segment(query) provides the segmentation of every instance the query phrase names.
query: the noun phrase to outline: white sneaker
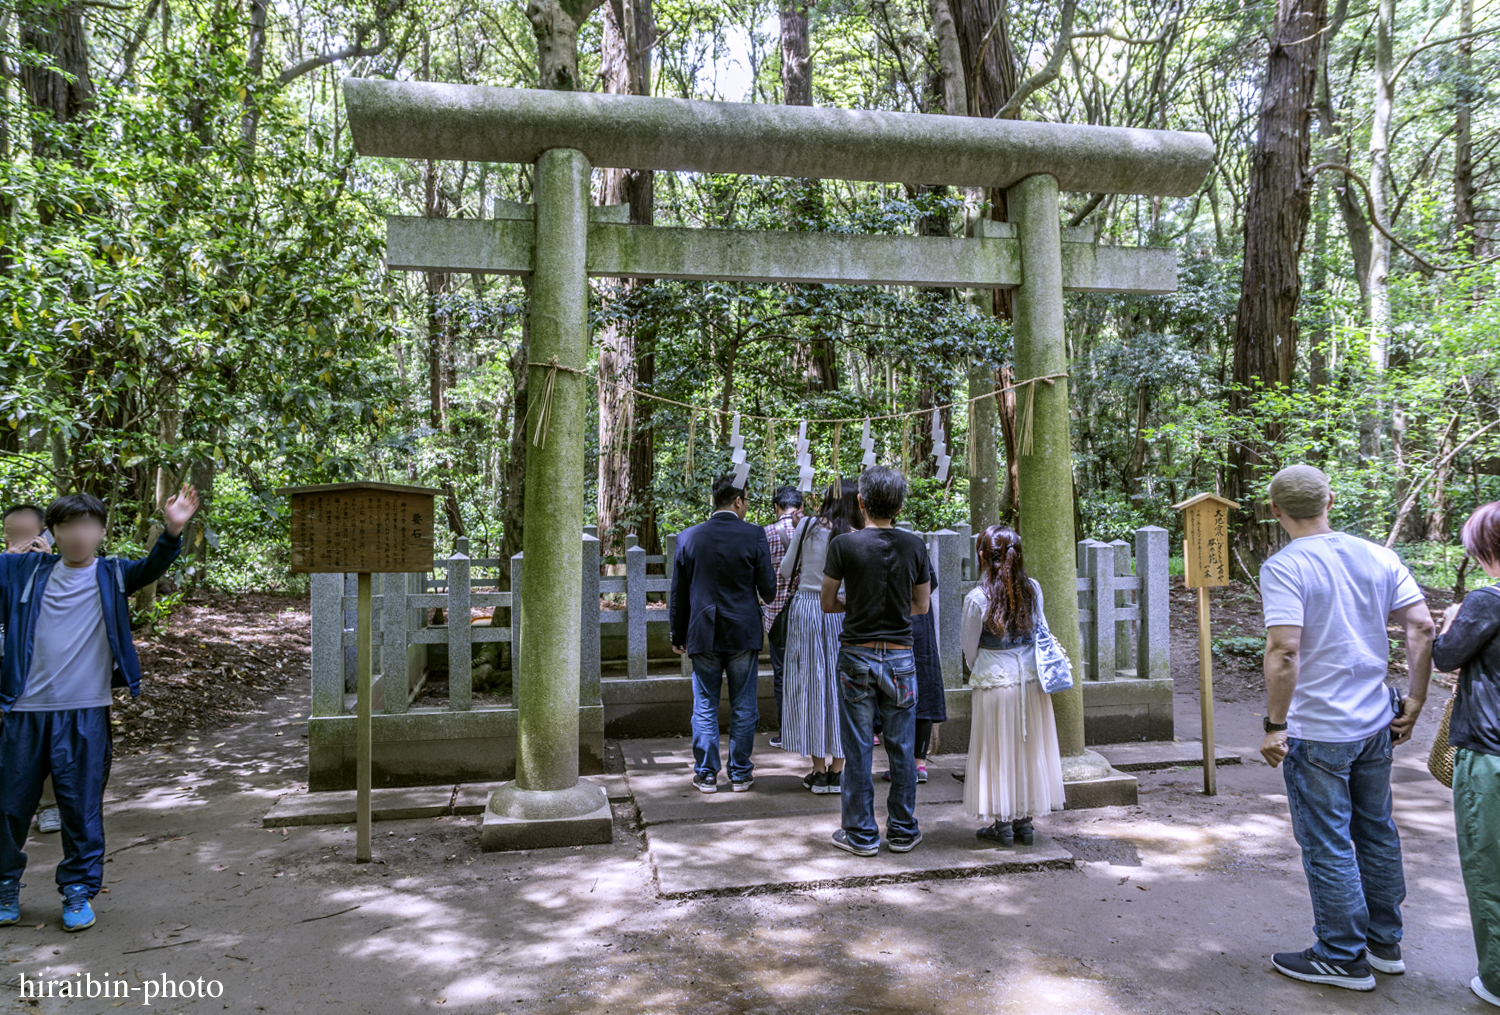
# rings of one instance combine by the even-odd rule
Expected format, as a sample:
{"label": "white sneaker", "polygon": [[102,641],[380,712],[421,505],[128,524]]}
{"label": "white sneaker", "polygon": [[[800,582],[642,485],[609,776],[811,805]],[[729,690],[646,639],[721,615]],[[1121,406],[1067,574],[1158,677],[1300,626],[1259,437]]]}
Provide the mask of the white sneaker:
{"label": "white sneaker", "polygon": [[43,833],[55,833],[61,831],[60,809],[54,805],[40,810],[38,817],[38,830]]}
{"label": "white sneaker", "polygon": [[1491,1005],[1496,1007],[1500,1007],[1500,997],[1488,990],[1480,977],[1476,975],[1472,980],[1470,984],[1472,990],[1477,996]]}

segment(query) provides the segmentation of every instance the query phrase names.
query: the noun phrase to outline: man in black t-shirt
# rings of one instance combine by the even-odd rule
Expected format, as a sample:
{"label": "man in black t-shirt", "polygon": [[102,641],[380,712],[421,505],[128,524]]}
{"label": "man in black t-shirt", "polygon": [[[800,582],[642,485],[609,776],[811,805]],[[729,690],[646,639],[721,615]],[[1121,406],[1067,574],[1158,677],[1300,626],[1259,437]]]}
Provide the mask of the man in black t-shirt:
{"label": "man in black t-shirt", "polygon": [[[824,612],[845,614],[837,669],[840,688],[840,730],[846,765],[841,790],[842,828],[833,834],[833,845],[862,857],[878,853],[881,836],[874,816],[871,759],[875,711],[879,708],[891,774],[886,845],[893,852],[908,852],[923,839],[914,814],[916,781],[914,754],[916,683],[911,616],[927,613],[930,606],[929,562],[925,544],[916,534],[893,527],[906,495],[906,481],[898,471],[877,465],[862,472],[857,486],[866,527],[834,537],[829,546],[820,598]],[[838,597],[841,581],[846,595]]]}

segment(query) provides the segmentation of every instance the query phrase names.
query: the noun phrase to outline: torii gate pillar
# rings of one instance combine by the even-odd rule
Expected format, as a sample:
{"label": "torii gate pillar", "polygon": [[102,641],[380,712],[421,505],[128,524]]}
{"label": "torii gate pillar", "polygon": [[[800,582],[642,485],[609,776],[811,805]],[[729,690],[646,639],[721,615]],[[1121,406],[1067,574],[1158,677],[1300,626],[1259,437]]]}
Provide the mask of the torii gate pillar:
{"label": "torii gate pillar", "polygon": [[[1041,585],[1051,629],[1072,661],[1083,659],[1076,590],[1074,511],[1068,379],[1064,377],[1049,383],[1035,383],[1031,394],[1032,451],[1018,457],[1020,523],[1028,570]],[[1012,297],[1016,382],[1067,372],[1060,220],[1057,179],[1047,174],[1028,176],[1007,190],[1007,209],[1017,225],[1023,281]],[[1074,688],[1052,695],[1065,780],[1071,794],[1077,782],[1105,778],[1112,774],[1108,760],[1084,747],[1082,668],[1075,665]]]}
{"label": "torii gate pillar", "polygon": [[582,152],[557,147],[542,153],[535,164],[536,244],[528,312],[528,406],[520,634],[517,657],[518,745],[516,779],[494,791],[482,819],[481,846],[491,851],[611,842],[612,817],[607,795],[599,784],[579,780],[579,679],[581,635],[582,553],[579,535],[584,523],[584,501],[580,491],[585,469],[587,330],[588,289],[586,267],[590,164]]}

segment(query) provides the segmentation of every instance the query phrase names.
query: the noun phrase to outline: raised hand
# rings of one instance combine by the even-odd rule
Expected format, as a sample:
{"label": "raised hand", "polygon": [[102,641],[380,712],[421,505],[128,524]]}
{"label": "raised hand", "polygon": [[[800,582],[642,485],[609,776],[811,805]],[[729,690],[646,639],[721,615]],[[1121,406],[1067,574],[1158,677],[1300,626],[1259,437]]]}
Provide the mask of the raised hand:
{"label": "raised hand", "polygon": [[185,482],[179,492],[168,499],[164,509],[166,521],[165,527],[168,534],[175,536],[179,535],[186,524],[198,510],[200,502],[196,488]]}

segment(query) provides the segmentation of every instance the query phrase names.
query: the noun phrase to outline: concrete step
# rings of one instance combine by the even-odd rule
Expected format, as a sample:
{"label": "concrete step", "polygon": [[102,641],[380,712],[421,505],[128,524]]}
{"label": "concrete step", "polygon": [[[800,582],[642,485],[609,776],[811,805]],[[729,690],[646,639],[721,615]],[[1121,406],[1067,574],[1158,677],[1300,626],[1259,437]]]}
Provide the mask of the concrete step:
{"label": "concrete step", "polygon": [[[478,814],[484,810],[490,795],[500,782],[432,786],[379,788],[371,791],[371,815],[374,822],[455,815]],[[284,796],[263,816],[262,827],[350,824],[356,820],[356,791],[348,790],[291,794]],[[612,802],[629,800],[630,794],[624,775],[597,775],[586,778],[604,786]]]}
{"label": "concrete step", "polygon": [[[1106,758],[1116,770],[1124,772],[1160,770],[1177,767],[1203,767],[1203,744],[1195,740],[1146,742],[1099,745],[1092,749]],[[1214,763],[1218,766],[1240,764],[1242,759],[1234,752],[1216,746]]]}

